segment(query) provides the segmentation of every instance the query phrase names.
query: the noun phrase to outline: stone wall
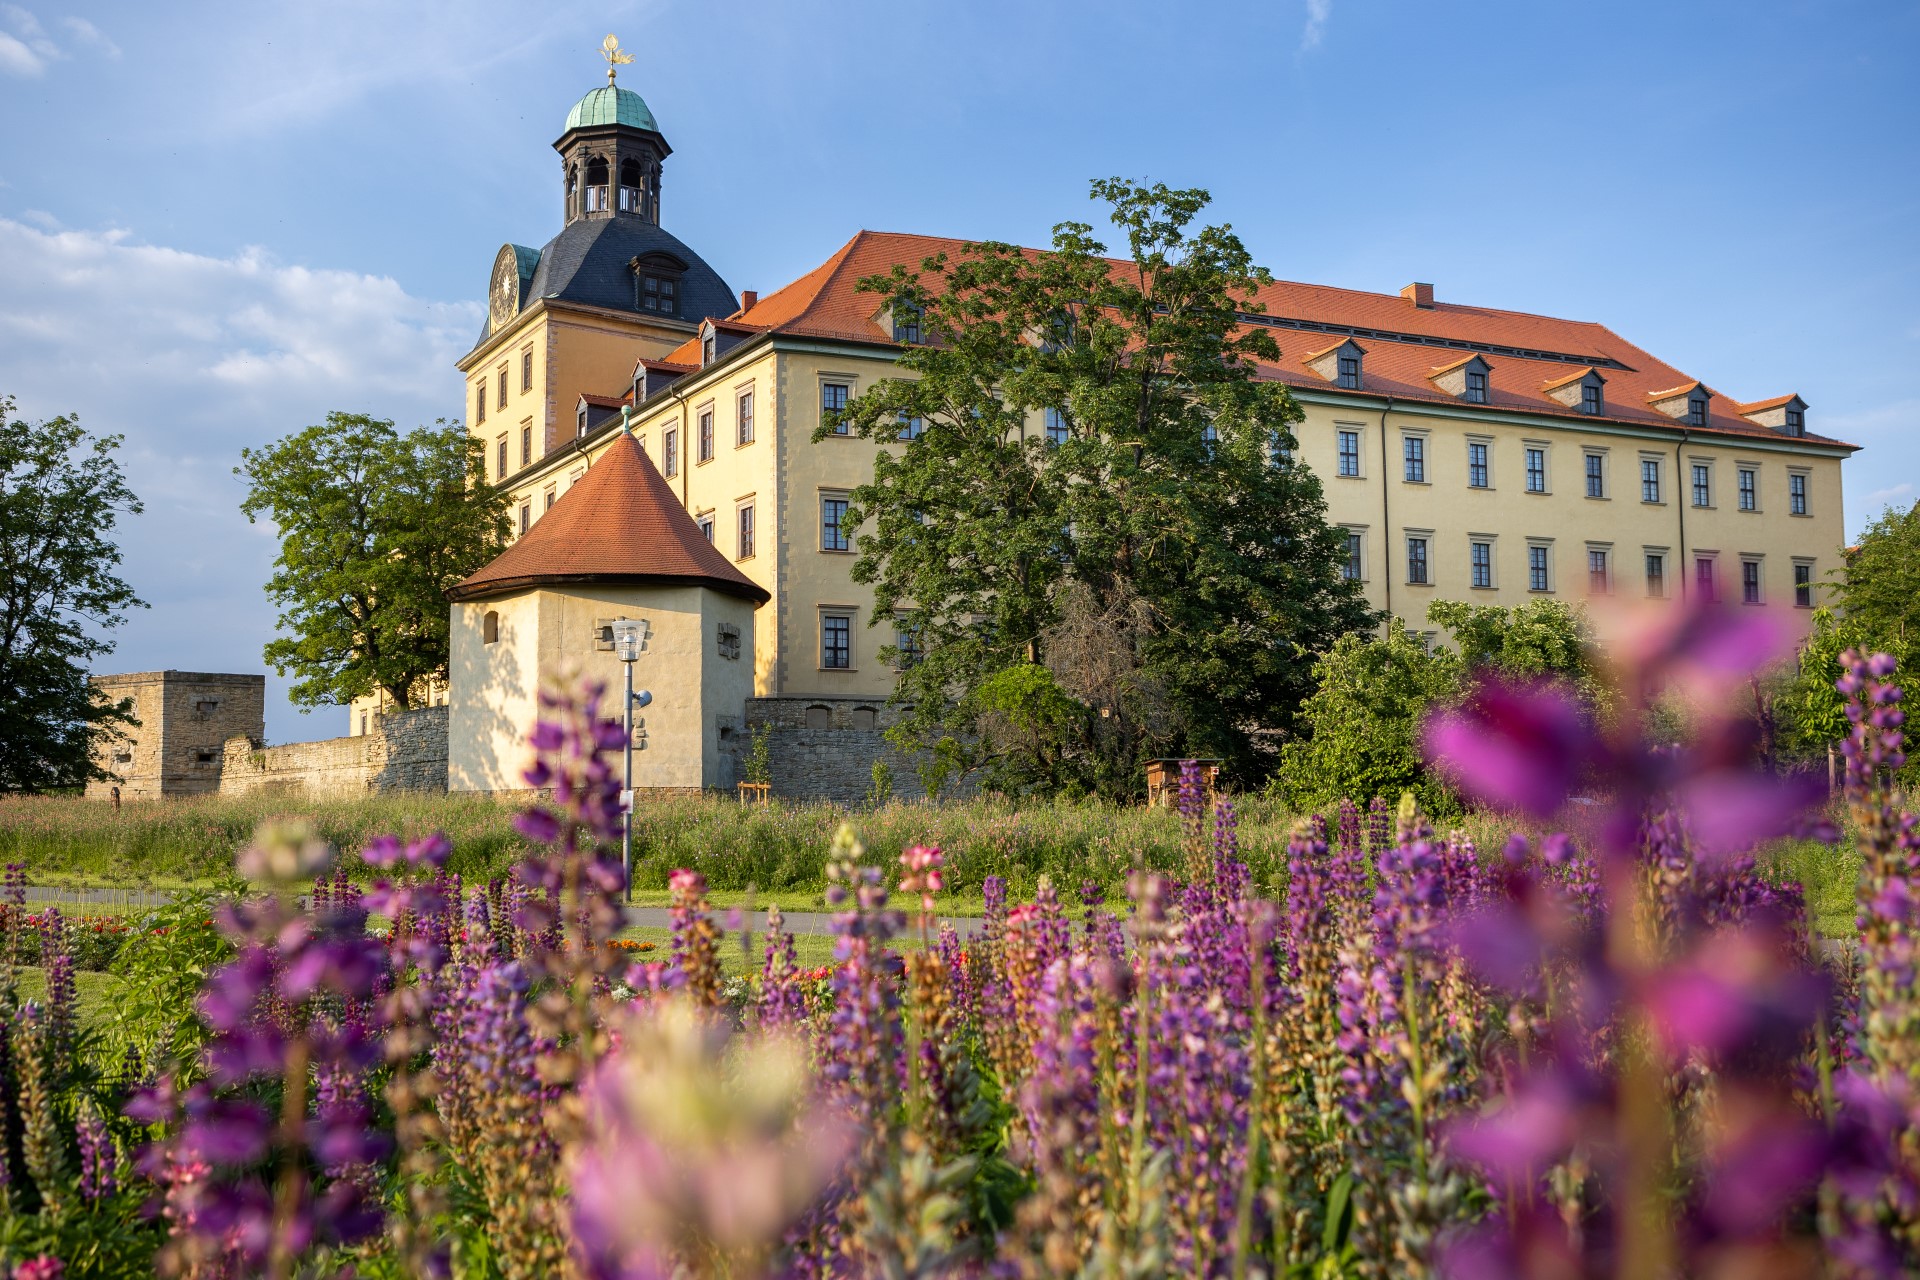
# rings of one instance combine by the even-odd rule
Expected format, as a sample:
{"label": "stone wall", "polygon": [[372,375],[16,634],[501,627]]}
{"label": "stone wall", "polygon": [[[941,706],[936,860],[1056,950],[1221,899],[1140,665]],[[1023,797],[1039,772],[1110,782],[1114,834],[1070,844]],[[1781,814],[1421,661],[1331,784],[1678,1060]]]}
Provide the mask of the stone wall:
{"label": "stone wall", "polygon": [[[128,799],[211,793],[220,789],[225,741],[237,735],[256,740],[264,734],[264,675],[252,674],[164,671],[95,676],[91,684],[110,700],[131,699],[138,726],[124,729],[125,738],[105,744],[96,762],[116,776],[122,797]],[[116,782],[90,782],[85,793],[91,798],[108,798]]]}
{"label": "stone wall", "polygon": [[865,799],[871,787],[874,760],[883,760],[892,772],[893,796],[903,799],[921,798],[925,794],[911,757],[897,750],[882,735],[899,717],[883,700],[848,698],[757,698],[747,701],[744,732],[725,735],[726,749],[737,754],[735,776],[743,779],[752,737],[764,726],[771,726],[769,749],[773,795],[793,799],[825,799],[851,806]]}
{"label": "stone wall", "polygon": [[253,739],[238,737],[227,741],[219,786],[222,795],[262,791],[325,795],[354,795],[375,792],[423,791],[444,792],[447,786],[447,706],[438,706],[373,717],[367,734],[265,748]]}

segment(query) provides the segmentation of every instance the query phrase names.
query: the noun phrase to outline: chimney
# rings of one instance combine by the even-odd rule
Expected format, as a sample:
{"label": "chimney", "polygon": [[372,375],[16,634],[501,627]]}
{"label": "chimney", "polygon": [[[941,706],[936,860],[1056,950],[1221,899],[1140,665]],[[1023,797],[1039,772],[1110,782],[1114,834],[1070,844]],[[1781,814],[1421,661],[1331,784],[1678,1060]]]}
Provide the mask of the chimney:
{"label": "chimney", "polygon": [[757,304],[758,296],[757,290],[743,290],[741,294],[741,310],[742,314],[752,309]]}
{"label": "chimney", "polygon": [[1400,291],[1401,296],[1417,307],[1430,309],[1434,307],[1433,284],[1416,282],[1406,286]]}

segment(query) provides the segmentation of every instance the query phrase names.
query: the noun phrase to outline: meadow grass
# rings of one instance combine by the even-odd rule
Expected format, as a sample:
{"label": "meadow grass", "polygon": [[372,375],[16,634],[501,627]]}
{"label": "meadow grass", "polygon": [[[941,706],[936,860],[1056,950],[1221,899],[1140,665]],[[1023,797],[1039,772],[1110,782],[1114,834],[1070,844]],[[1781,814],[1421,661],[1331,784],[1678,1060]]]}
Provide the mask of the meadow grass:
{"label": "meadow grass", "polygon": [[[642,804],[634,816],[635,904],[666,906],[668,875],[684,866],[705,874],[716,907],[780,905],[784,910],[823,910],[824,854],[841,822],[850,822],[866,846],[868,861],[888,867],[912,843],[937,844],[944,849],[947,890],[935,907],[943,915],[977,915],[986,876],[1005,876],[1013,900],[1031,899],[1042,876],[1050,877],[1064,904],[1076,908],[1082,884],[1092,883],[1116,900],[1135,865],[1180,876],[1185,859],[1182,822],[1172,810],[1081,802],[979,798],[941,803],[901,802],[853,810],[821,801],[744,805],[726,796],[675,798]],[[472,884],[505,873],[527,850],[509,822],[515,806],[478,795],[399,794],[327,799],[260,794],[130,802],[120,810],[75,796],[0,798],[0,862],[21,862],[35,885],[162,890],[216,883],[262,821],[294,815],[312,822],[324,838],[351,854],[377,834],[392,833],[411,838],[443,830],[455,846],[450,866]],[[1827,936],[1851,937],[1858,858],[1848,838],[1839,847],[1785,841],[1761,860],[1771,876],[1804,884],[1814,924]],[[1284,889],[1286,838],[1298,816],[1264,796],[1236,797],[1240,851],[1256,887],[1274,894]],[[1540,838],[1502,814],[1470,813],[1451,824],[1473,840],[1484,857],[1496,857],[1515,828]]]}
{"label": "meadow grass", "polygon": [[[100,1030],[112,1022],[119,1013],[126,988],[125,980],[113,974],[82,970],[75,973],[76,1003],[81,1025],[89,1030]],[[44,1004],[46,996],[45,970],[34,966],[20,966],[17,970],[20,997],[22,1001],[32,1000]]]}

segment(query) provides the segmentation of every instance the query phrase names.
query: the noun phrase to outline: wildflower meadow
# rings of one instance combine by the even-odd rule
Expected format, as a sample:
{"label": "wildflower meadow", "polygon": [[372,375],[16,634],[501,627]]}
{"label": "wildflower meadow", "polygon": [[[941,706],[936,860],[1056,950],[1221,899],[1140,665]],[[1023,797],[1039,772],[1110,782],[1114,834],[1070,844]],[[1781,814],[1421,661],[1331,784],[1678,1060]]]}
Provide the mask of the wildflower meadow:
{"label": "wildflower meadow", "polygon": [[[1435,830],[1409,799],[1298,821],[1272,875],[1250,871],[1232,801],[1208,802],[1191,767],[1181,783],[1177,867],[1136,866],[1122,889],[1044,877],[1018,902],[1001,875],[984,877],[985,932],[964,941],[930,911],[949,874],[943,849],[921,842],[880,864],[848,824],[821,850],[837,938],[831,965],[803,970],[776,907],[767,917],[752,981],[722,977],[723,932],[699,869],[672,873],[672,942],[656,954],[620,944],[617,745],[597,689],[545,696],[527,781],[552,797],[515,819],[529,852],[509,875],[464,878],[447,837],[418,834],[364,841],[354,870],[310,825],[263,826],[238,860],[247,891],[174,903],[170,924],[138,933],[139,1017],[82,1026],[72,982],[80,942],[56,909],[29,916],[15,880],[0,921],[0,1273],[37,1280],[60,1276],[859,1277],[1880,1277],[1920,1272],[1920,1010],[1914,989],[1920,833],[1886,782],[1903,760],[1902,705],[1891,658],[1849,654],[1847,785],[1859,863],[1857,944],[1821,941],[1797,884],[1759,874],[1754,850],[1785,835],[1837,840],[1813,789],[1753,770],[1741,721],[1708,722],[1684,749],[1647,743],[1640,716],[1662,689],[1685,684],[1704,704],[1775,652],[1764,618],[1712,610],[1675,615],[1625,646],[1626,710],[1600,726],[1559,691],[1488,683],[1426,728],[1426,750],[1462,793],[1511,815],[1519,835],[1488,842]],[[44,999],[20,998],[17,966],[31,956],[45,969]]]}

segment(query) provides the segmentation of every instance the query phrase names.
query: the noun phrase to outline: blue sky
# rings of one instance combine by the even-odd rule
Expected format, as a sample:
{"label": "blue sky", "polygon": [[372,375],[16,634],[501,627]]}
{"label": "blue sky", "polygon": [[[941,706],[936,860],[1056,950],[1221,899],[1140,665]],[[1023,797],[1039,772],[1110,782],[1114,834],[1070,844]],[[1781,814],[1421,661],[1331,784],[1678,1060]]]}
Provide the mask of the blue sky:
{"label": "blue sky", "polygon": [[[1802,393],[1814,428],[1867,446],[1845,473],[1849,530],[1920,489],[1920,5],[1905,3],[1362,4],[1347,0],[921,5],[815,0],[577,4],[458,0],[156,5],[0,2],[0,385],[32,419],[75,410],[92,429],[126,434],[126,464],[148,512],[123,527],[128,576],[154,607],[131,618],[106,669],[256,670],[275,618],[260,589],[276,546],[238,514],[237,454],[345,408],[414,423],[462,411],[454,360],[477,332],[491,257],[504,240],[540,246],[559,226],[558,160],[549,149],[573,100],[604,78],[595,47],[609,29],[639,56],[621,80],[645,95],[675,151],[664,172],[664,221],[739,289],[771,290],[817,264],[859,227],[1041,243],[1058,220],[1090,217],[1086,180],[1116,174],[1201,187],[1276,275],[1381,291],[1430,280],[1444,299],[1600,321],[1734,398]],[[269,738],[283,742],[343,731],[343,711],[294,712],[270,675]]]}

